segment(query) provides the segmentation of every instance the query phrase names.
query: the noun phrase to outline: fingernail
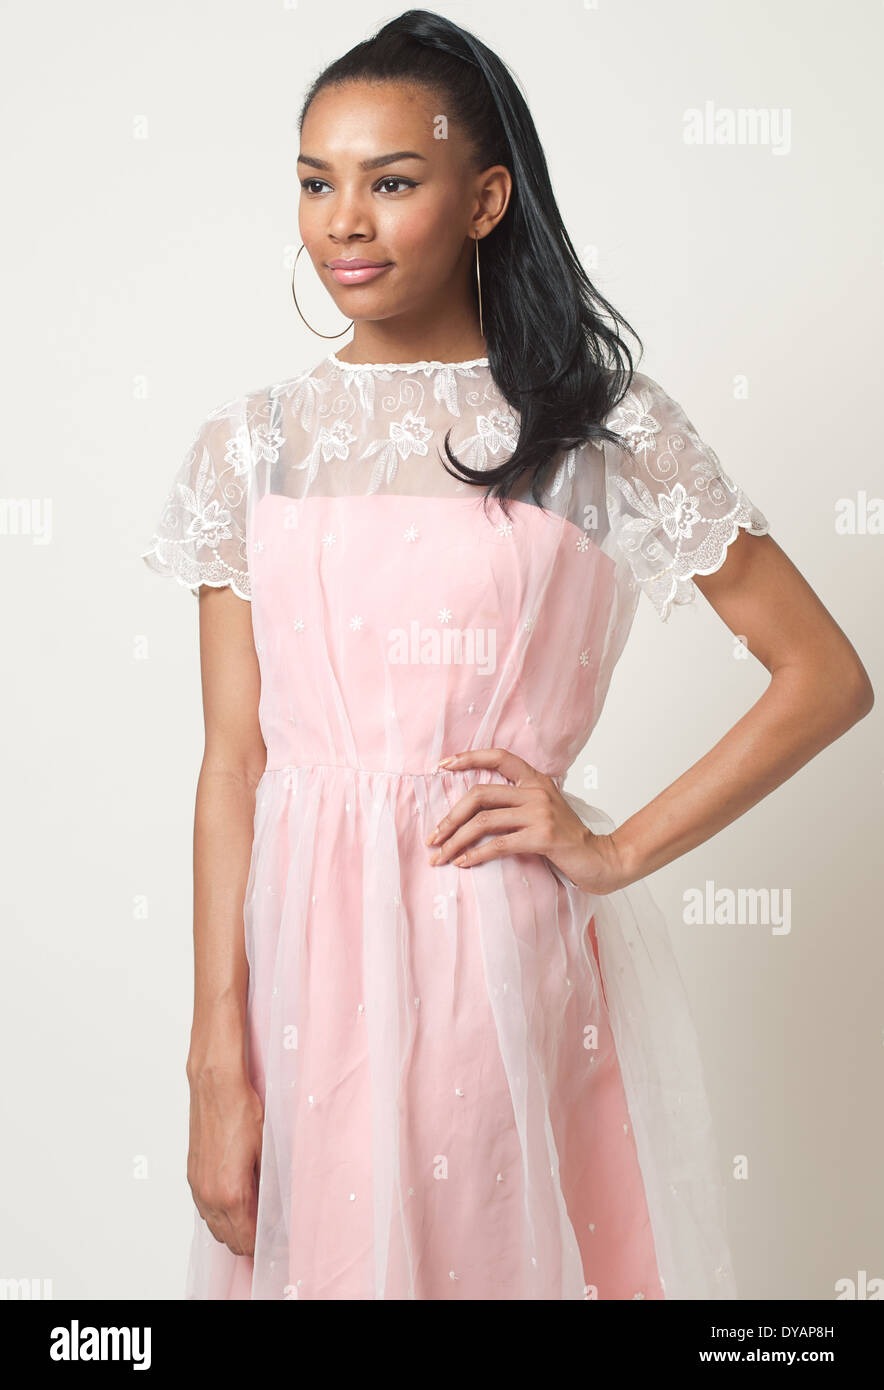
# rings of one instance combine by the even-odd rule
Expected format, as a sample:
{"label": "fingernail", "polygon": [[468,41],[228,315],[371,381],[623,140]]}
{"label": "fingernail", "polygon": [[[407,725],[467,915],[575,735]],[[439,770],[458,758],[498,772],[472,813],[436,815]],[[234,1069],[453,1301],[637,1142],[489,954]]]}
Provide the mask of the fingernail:
{"label": "fingernail", "polygon": [[438,768],[446,767],[450,765],[455,760],[457,755],[452,755],[439,761],[437,765]]}

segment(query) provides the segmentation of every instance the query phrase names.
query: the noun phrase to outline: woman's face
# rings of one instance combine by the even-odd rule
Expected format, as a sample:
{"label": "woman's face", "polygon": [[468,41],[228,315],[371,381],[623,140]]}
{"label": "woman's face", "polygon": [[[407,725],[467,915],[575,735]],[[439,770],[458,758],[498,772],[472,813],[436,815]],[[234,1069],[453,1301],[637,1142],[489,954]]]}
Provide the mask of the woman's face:
{"label": "woman's face", "polygon": [[[346,317],[358,321],[398,318],[414,326],[472,303],[470,275],[475,255],[473,235],[485,235],[504,214],[510,191],[510,173],[502,166],[476,171],[465,138],[425,90],[400,83],[371,84],[354,82],[321,90],[313,100],[303,122],[298,172],[301,185],[299,231],[309,256],[335,304]],[[370,261],[380,268],[340,270],[335,261]]]}

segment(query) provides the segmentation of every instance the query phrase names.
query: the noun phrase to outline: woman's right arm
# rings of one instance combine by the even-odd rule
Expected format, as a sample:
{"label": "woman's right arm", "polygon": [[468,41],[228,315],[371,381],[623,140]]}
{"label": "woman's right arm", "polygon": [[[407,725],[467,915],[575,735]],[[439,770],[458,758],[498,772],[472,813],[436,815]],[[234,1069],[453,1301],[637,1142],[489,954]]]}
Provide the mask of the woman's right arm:
{"label": "woman's right arm", "polygon": [[196,1206],[214,1236],[238,1255],[253,1255],[264,1107],[249,1081],[245,1053],[248,976],[242,911],[252,850],[256,787],[266,765],[266,751],[258,721],[260,677],[251,624],[251,605],[228,588],[201,587],[199,592],[200,654],[206,743],[197,786],[194,829],[194,1013],[186,1071],[190,1087],[190,1139],[187,1174]]}

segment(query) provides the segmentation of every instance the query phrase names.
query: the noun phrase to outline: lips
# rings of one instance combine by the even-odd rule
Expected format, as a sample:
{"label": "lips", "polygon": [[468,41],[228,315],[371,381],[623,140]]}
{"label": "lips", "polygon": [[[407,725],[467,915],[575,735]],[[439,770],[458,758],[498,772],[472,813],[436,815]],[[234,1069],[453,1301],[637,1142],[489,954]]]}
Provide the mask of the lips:
{"label": "lips", "polygon": [[374,279],[390,267],[391,263],[386,263],[371,261],[359,258],[338,258],[327,263],[337,282],[343,285],[359,285]]}

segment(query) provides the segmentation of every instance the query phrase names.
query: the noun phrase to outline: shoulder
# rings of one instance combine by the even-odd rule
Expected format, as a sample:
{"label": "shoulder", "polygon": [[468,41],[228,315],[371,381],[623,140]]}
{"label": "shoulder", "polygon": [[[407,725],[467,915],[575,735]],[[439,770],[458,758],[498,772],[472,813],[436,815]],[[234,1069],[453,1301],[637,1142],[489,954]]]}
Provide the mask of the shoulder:
{"label": "shoulder", "polygon": [[194,430],[187,452],[187,464],[192,468],[210,467],[219,476],[232,471],[237,477],[250,473],[253,464],[260,459],[273,460],[283,442],[290,415],[284,427],[282,407],[285,401],[297,402],[305,397],[312,401],[324,391],[324,378],[320,367],[307,368],[293,375],[250,388],[219,402],[196,417]]}
{"label": "shoulder", "polygon": [[697,429],[681,403],[654,378],[646,373],[637,371],[633,375],[629,386],[606,421],[607,427],[620,437],[628,453],[649,467],[651,459],[659,476],[663,481],[686,466],[716,473],[720,470],[720,463],[713,449]]}
{"label": "shoulder", "polygon": [[246,391],[230,405],[231,413],[235,413],[241,423],[256,431],[266,430],[271,422],[278,422],[282,403],[292,402],[296,409],[301,401],[316,399],[327,390],[331,373],[329,359],[325,358],[317,364],[303,369],[290,376],[282,377]]}
{"label": "shoulder", "polygon": [[636,370],[632,374],[628,385],[610,412],[605,422],[607,427],[631,443],[641,443],[661,430],[665,422],[671,420],[679,408],[677,403],[663,388],[657,380],[645,372]]}
{"label": "shoulder", "polygon": [[292,376],[274,380],[259,386],[248,388],[241,393],[216,404],[204,412],[199,421],[196,439],[203,438],[206,442],[234,434],[240,429],[258,425],[272,414],[276,401],[295,395],[302,384],[317,379],[316,368],[308,368]]}

